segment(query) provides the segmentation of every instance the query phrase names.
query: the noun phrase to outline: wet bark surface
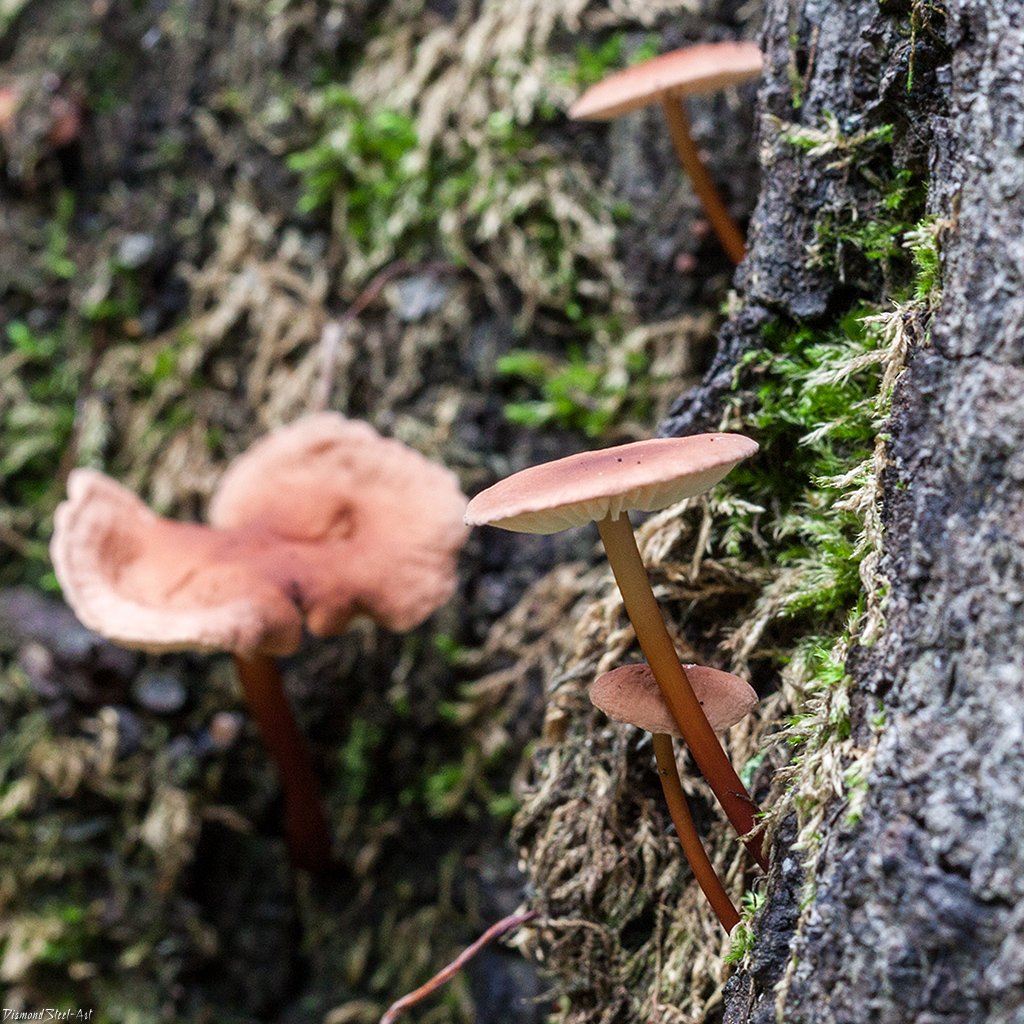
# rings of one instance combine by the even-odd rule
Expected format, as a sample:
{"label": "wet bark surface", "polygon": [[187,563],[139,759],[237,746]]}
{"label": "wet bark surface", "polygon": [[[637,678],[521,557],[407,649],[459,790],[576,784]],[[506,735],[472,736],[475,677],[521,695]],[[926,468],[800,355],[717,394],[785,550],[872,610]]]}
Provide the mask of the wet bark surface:
{"label": "wet bark surface", "polygon": [[[943,5],[945,17],[919,23],[922,5],[797,3],[768,4],[765,38],[771,69],[762,93],[762,137],[767,169],[743,280],[748,306],[726,328],[717,362],[703,389],[679,403],[666,431],[681,432],[712,423],[733,364],[755,342],[762,319],[780,315],[823,321],[845,285],[805,267],[817,214],[854,180],[830,173],[811,177],[786,152],[773,116],[808,125],[830,110],[848,132],[892,122],[896,154],[911,165],[926,160],[930,210],[944,219],[942,297],[929,343],[916,347],[896,388],[884,485],[885,574],[891,584],[884,635],[875,647],[852,656],[854,738],[868,742],[870,717],[885,715],[862,818],[849,825],[842,800],[826,814],[822,853],[813,866],[815,896],[796,935],[803,872],[784,828],[776,839],[767,906],[758,919],[756,950],[727,986],[726,1022],[834,1023],[1019,1021],[1024,1013],[1024,846],[1020,841],[1024,617],[1024,517],[1020,493],[1024,474],[1024,340],[1024,251],[1020,231],[1024,210],[1024,5],[960,2]],[[803,88],[801,107],[791,107],[794,71]]]}

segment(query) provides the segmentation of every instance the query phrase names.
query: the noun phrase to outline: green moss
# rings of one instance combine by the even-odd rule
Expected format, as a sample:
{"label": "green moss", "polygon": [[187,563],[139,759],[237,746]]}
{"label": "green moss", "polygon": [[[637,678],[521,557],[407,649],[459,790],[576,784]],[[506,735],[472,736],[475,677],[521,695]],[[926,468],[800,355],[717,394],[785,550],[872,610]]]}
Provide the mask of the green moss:
{"label": "green moss", "polygon": [[[795,750],[790,766],[791,796],[775,813],[795,805],[806,828],[800,842],[813,846],[815,814],[834,793],[833,782],[845,787],[850,805],[849,824],[855,824],[866,793],[867,773],[852,760],[843,771],[829,754],[851,738],[850,684],[845,661],[852,645],[871,642],[878,629],[886,585],[865,561],[876,553],[880,540],[877,448],[889,410],[891,384],[907,349],[907,323],[920,323],[922,332],[936,301],[940,272],[939,221],[925,214],[926,182],[893,165],[888,147],[893,135],[887,125],[853,139],[841,137],[829,121],[801,147],[809,154],[834,159],[837,151],[871,187],[855,208],[826,210],[818,223],[819,254],[828,253],[837,272],[854,260],[880,270],[883,293],[856,295],[826,325],[776,319],[763,328],[763,348],[748,354],[735,376],[740,428],[752,431],[762,443],[762,456],[732,473],[728,516],[719,542],[728,554],[748,556],[767,540],[777,569],[772,588],[762,597],[759,612],[785,625],[789,640],[774,653],[780,670],[800,693],[798,710],[788,723],[784,738]],[[824,786],[823,772],[840,772]]]}
{"label": "green moss", "polygon": [[766,900],[766,893],[756,890],[748,890],[743,896],[741,907],[741,920],[730,935],[730,942],[729,949],[724,958],[727,963],[735,964],[740,962],[754,949],[756,938],[752,922],[753,917],[762,909]]}
{"label": "green moss", "polygon": [[385,229],[397,202],[423,203],[429,183],[412,161],[418,142],[415,126],[411,118],[394,110],[367,111],[347,89],[332,84],[321,91],[316,98],[315,115],[319,138],[310,148],[293,153],[287,161],[289,167],[300,174],[304,191],[299,202],[300,211],[309,212],[331,203],[336,196],[343,197],[346,228],[364,245]]}
{"label": "green moss", "polygon": [[[295,93],[283,97],[303,120],[307,142],[288,156],[288,166],[299,176],[299,211],[330,224],[333,233],[345,238],[344,281],[354,289],[363,288],[376,272],[395,261],[445,260],[483,277],[488,302],[505,318],[509,307],[518,311],[516,326],[522,333],[543,313],[546,333],[566,336],[586,357],[567,361],[553,387],[594,392],[598,385],[583,379],[593,365],[604,365],[596,349],[621,328],[629,303],[622,283],[607,280],[613,221],[629,215],[622,203],[612,208],[596,190],[580,185],[584,172],[550,129],[552,120],[561,115],[536,73],[510,66],[502,72],[503,89],[517,89],[517,75],[530,74],[529,107],[468,114],[464,124],[456,111],[449,127],[439,129],[431,109],[424,125],[415,99],[401,109],[389,108],[359,97],[336,79],[341,69],[323,73],[321,86],[308,95]],[[623,39],[614,36],[595,50],[581,49],[572,76],[590,78],[622,60]],[[540,425],[574,418],[557,399],[561,410],[520,408],[511,412],[516,421]],[[561,74],[557,60],[546,70],[554,85]],[[585,428],[598,433],[603,426],[589,417]],[[635,56],[644,57],[650,47],[641,47]]]}
{"label": "green moss", "polygon": [[858,302],[827,331],[798,324],[771,323],[764,330],[764,348],[747,356],[740,377],[748,396],[744,427],[753,431],[762,444],[763,457],[734,471],[731,492],[745,503],[726,517],[723,545],[734,554],[751,545],[762,526],[760,509],[773,508],[773,543],[777,563],[792,570],[793,585],[784,600],[785,615],[805,621],[809,633],[817,635],[825,623],[844,618],[860,595],[859,564],[864,556],[863,523],[858,509],[843,502],[845,496],[864,483],[880,422],[877,406],[878,368],[886,342],[869,320],[878,310]]}
{"label": "green moss", "polygon": [[[507,403],[503,411],[508,421],[531,427],[559,426],[577,430],[591,438],[601,436],[621,414],[623,401],[629,390],[628,382],[611,382],[603,365],[590,362],[582,350],[574,346],[566,359],[559,359],[529,350],[515,350],[497,361],[498,374],[523,382],[539,393],[539,398]],[[636,372],[641,373],[644,366],[634,364]]]}
{"label": "green moss", "polygon": [[912,229],[924,203],[923,185],[908,170],[896,170],[879,177],[872,176],[877,190],[874,202],[867,210],[850,208],[827,213],[818,226],[818,264],[835,268],[844,250],[850,247],[867,260],[888,266],[889,262],[906,258],[902,236]]}
{"label": "green moss", "polygon": [[369,108],[344,87],[333,83],[316,92],[308,105],[312,143],[288,156],[288,166],[299,175],[302,191],[298,209],[309,214],[329,208],[334,223],[361,255],[356,265],[363,276],[396,259],[416,260],[439,255],[460,265],[467,261],[463,243],[467,231],[483,240],[494,235],[496,216],[525,244],[522,263],[537,279],[539,293],[569,319],[581,319],[593,310],[579,300],[577,286],[583,269],[565,235],[565,227],[548,194],[528,187],[531,181],[543,179],[554,164],[555,154],[539,147],[535,124],[522,124],[503,111],[492,112],[483,126],[484,137],[472,144],[465,140],[422,145],[413,115],[403,111]]}
{"label": "green moss", "polygon": [[945,224],[937,216],[931,215],[923,218],[904,234],[904,243],[909,249],[913,259],[915,271],[913,291],[914,299],[933,308],[938,295],[941,276],[941,258],[939,242],[940,234]]}
{"label": "green moss", "polygon": [[11,373],[0,385],[0,429],[5,441],[0,457],[0,524],[20,539],[17,560],[6,561],[2,581],[40,584],[47,570],[46,540],[50,518],[59,498],[62,461],[72,435],[80,375],[77,340],[65,323],[50,331],[35,331],[23,321],[15,320],[7,324],[6,344],[0,343],[0,353]]}
{"label": "green moss", "polygon": [[338,781],[336,789],[342,801],[347,805],[355,805],[361,800],[367,789],[372,769],[374,751],[379,747],[384,738],[383,730],[377,725],[362,719],[355,719],[352,723],[348,736],[337,755],[338,769]]}

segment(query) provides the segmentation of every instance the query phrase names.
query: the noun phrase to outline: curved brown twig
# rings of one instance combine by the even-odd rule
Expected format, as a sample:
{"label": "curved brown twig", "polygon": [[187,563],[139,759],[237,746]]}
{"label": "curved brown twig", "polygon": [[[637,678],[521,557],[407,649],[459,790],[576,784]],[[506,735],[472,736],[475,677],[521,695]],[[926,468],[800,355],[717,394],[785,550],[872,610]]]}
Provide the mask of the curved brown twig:
{"label": "curved brown twig", "polygon": [[426,983],[393,1003],[382,1017],[379,1024],[393,1024],[405,1010],[426,998],[454,976],[461,968],[487,945],[509,931],[533,920],[538,916],[536,911],[509,915],[490,927],[487,931]]}

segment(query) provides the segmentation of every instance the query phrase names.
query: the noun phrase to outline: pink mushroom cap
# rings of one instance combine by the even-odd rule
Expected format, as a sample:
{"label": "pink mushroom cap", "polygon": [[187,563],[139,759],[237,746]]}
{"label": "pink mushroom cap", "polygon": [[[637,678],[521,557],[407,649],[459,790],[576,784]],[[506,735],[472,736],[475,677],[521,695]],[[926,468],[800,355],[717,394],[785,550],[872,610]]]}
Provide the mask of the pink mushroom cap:
{"label": "pink mushroom cap", "polygon": [[266,437],[237,459],[224,475],[211,504],[212,526],[174,522],[154,514],[140,499],[100,472],[79,468],[69,476],[68,499],[57,510],[50,555],[66,598],[84,625],[121,644],[154,652],[176,650],[226,650],[241,654],[287,654],[299,649],[304,625],[317,636],[341,632],[355,614],[364,613],[391,630],[407,630],[420,623],[449,598],[457,583],[456,560],[468,530],[462,521],[465,502],[453,474],[396,441],[385,440],[368,426],[331,413],[304,418]]}
{"label": "pink mushroom cap", "polygon": [[471,525],[491,524],[511,531],[546,534],[609,517],[616,519],[630,509],[654,511],[710,489],[742,460],[756,453],[759,444],[744,435],[732,433],[713,433],[674,438],[656,438],[574,455],[526,469],[502,480],[474,497],[466,508],[466,521]]}
{"label": "pink mushroom cap", "polygon": [[391,630],[412,629],[450,598],[457,584],[456,561],[468,531],[462,520],[467,504],[454,474],[398,441],[383,438],[368,425],[331,412],[307,416],[265,437],[232,463],[215,490],[208,513],[216,528],[247,528],[272,535],[283,543],[268,572],[303,608],[308,629],[317,636],[341,632],[354,614],[364,613]]}
{"label": "pink mushroom cap", "polygon": [[68,478],[68,499],[57,509],[50,555],[66,599],[84,625],[124,646],[156,652],[187,649],[279,654],[294,652],[302,640],[302,619],[294,603],[261,573],[259,563],[271,539],[252,531],[219,532],[200,525],[173,522],[155,515],[140,499],[104,474],[88,469],[75,469]]}
{"label": "pink mushroom cap", "polygon": [[[681,739],[681,734],[649,666],[645,662],[620,667],[601,675],[589,688],[590,701],[612,719],[637,726],[649,732],[667,734]],[[730,673],[702,666],[688,664],[683,667],[713,731],[724,731],[744,718],[757,704],[757,694],[747,682]]]}
{"label": "pink mushroom cap", "polygon": [[610,120],[621,114],[641,108],[663,97],[680,97],[716,91],[758,77],[762,72],[763,57],[757,45],[751,42],[726,41],[698,44],[661,55],[613,74],[587,89],[568,112],[573,119]]}

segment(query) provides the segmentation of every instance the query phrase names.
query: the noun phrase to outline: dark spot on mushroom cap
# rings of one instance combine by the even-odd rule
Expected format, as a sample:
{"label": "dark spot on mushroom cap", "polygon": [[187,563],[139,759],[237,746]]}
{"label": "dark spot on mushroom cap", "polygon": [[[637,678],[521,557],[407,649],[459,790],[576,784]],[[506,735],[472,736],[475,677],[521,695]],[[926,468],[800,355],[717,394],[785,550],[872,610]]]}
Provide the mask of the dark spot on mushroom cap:
{"label": "dark spot on mushroom cap", "polygon": [[325,539],[342,540],[351,537],[355,528],[354,513],[353,506],[346,504],[341,504],[331,513],[331,521],[324,535]]}

